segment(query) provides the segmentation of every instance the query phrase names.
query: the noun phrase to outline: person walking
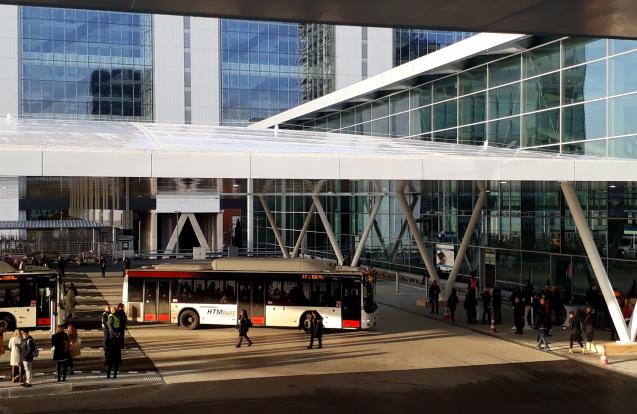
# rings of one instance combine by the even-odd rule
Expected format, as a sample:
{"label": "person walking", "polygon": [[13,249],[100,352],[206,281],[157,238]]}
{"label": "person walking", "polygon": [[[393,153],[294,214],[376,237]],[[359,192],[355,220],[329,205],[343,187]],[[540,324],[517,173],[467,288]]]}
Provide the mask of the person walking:
{"label": "person walking", "polygon": [[8,343],[8,348],[10,352],[9,360],[11,368],[11,382],[16,383],[20,382],[23,375],[22,370],[23,363],[22,346],[22,335],[20,330],[16,329],[13,334]]}
{"label": "person walking", "polygon": [[585,353],[582,334],[582,328],[580,319],[577,317],[573,311],[568,312],[568,317],[563,328],[563,329],[568,331],[569,335],[569,349],[568,353],[573,355],[573,343],[575,342],[579,343],[583,353]]}
{"label": "person walking", "polygon": [[536,327],[538,330],[538,334],[537,338],[538,348],[545,351],[549,351],[550,350],[548,341],[547,336],[549,328],[549,324],[550,314],[546,310],[546,299],[543,297],[541,297],[539,311],[536,318]]}
{"label": "person walking", "polygon": [[106,357],[107,373],[107,378],[111,378],[111,373],[113,374],[113,378],[117,378],[118,371],[121,364],[122,359],[121,354],[121,345],[118,336],[113,336],[108,339],[105,353]]}
{"label": "person walking", "polygon": [[126,257],[123,262],[122,278],[126,276],[127,269],[128,271],[130,269],[131,261],[128,257]]}
{"label": "person walking", "polygon": [[67,333],[69,337],[70,342],[69,347],[69,356],[68,365],[70,370],[69,373],[70,375],[74,375],[74,362],[75,358],[81,356],[81,340],[78,335],[77,329],[74,325],[70,324],[67,327]]}
{"label": "person walking", "polygon": [[70,357],[70,339],[68,335],[65,331],[63,325],[58,325],[55,334],[52,335],[51,342],[53,349],[53,359],[56,363],[57,382],[62,382],[66,380],[68,365],[68,361]]}
{"label": "person walking", "polygon": [[75,318],[75,307],[77,303],[76,300],[76,290],[73,285],[73,289],[72,287],[67,288],[64,300],[65,320],[71,319]]}
{"label": "person walking", "polygon": [[241,347],[242,342],[244,337],[248,342],[248,346],[252,346],[252,342],[247,334],[252,324],[251,320],[249,319],[247,311],[244,308],[241,312],[237,327],[239,335],[239,342],[236,346],[237,348]]}
{"label": "person walking", "polygon": [[323,322],[323,318],[319,315],[317,311],[313,310],[311,314],[310,325],[310,343],[307,349],[312,349],[315,337],[318,341],[318,349],[322,348]]}
{"label": "person walking", "polygon": [[522,296],[515,296],[513,300],[514,300],[512,305],[515,330],[517,335],[522,335],[525,324],[525,317],[526,313],[525,304],[522,299]]}
{"label": "person walking", "polygon": [[502,293],[500,288],[496,286],[493,290],[491,297],[493,312],[493,318],[496,324],[500,324],[502,319],[501,311],[502,303]]}
{"label": "person walking", "polygon": [[477,319],[477,313],[476,309],[477,305],[476,292],[474,288],[469,288],[464,303],[464,307],[466,311],[467,317],[467,324],[475,324]]}
{"label": "person walking", "polygon": [[23,365],[25,373],[25,380],[22,385],[25,387],[31,387],[33,375],[32,366],[34,358],[39,354],[36,343],[27,330],[22,330],[22,347]]}
{"label": "person walking", "polygon": [[594,333],[596,326],[596,317],[594,312],[592,306],[588,305],[585,309],[585,313],[583,319],[581,323],[583,332],[585,336],[586,342],[586,350],[596,352],[595,346],[593,342],[594,338]]}
{"label": "person walking", "polygon": [[60,279],[61,279],[62,282],[65,276],[66,261],[62,255],[59,255],[57,265]]}
{"label": "person walking", "polygon": [[[488,324],[490,323],[492,319],[491,306],[491,294],[489,290],[489,288],[485,288],[485,289],[482,296],[483,306],[483,310],[481,318],[481,323],[484,324]],[[485,316],[487,317],[486,322],[485,320]]]}
{"label": "person walking", "polygon": [[431,314],[435,313],[438,314],[439,312],[439,295],[441,291],[441,290],[436,280],[433,280],[429,290],[429,298],[431,305]]}
{"label": "person walking", "polygon": [[457,289],[453,288],[451,293],[448,299],[447,300],[447,304],[450,314],[450,318],[451,322],[455,322],[455,313],[457,306],[459,302],[459,299],[457,295]]}
{"label": "person walking", "polygon": [[104,257],[105,256],[101,256],[99,261],[99,265],[101,270],[101,274],[102,278],[105,278],[106,276],[106,269],[107,265],[106,260]]}

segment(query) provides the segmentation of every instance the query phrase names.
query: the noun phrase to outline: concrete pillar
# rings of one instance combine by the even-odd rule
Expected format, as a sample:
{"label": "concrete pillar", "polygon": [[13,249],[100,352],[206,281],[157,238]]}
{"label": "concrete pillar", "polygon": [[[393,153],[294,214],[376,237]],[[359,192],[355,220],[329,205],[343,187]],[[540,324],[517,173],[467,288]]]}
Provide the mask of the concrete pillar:
{"label": "concrete pillar", "polygon": [[249,252],[253,250],[254,246],[254,201],[253,197],[254,189],[254,184],[252,179],[248,177],[247,182],[246,212],[246,221],[245,225],[246,231],[246,240],[247,244],[246,247]]}

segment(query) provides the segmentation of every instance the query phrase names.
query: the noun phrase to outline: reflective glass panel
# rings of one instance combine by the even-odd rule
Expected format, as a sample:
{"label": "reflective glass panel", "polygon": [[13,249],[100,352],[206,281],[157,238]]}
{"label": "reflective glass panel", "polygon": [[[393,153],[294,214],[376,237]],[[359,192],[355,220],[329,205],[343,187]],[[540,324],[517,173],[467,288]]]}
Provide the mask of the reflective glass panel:
{"label": "reflective glass panel", "polygon": [[548,75],[524,81],[524,112],[534,111],[554,107],[560,104],[560,73],[554,73]]}
{"label": "reflective glass panel", "polygon": [[420,134],[424,132],[429,132],[432,130],[431,125],[431,118],[432,108],[433,107],[429,106],[410,111],[410,135]]}
{"label": "reflective glass panel", "polygon": [[566,107],[562,109],[562,133],[564,143],[565,142],[606,137],[606,102],[603,100],[583,104]]}
{"label": "reflective glass panel", "polygon": [[494,89],[489,91],[489,119],[495,119],[515,115],[520,113],[520,83],[516,83],[510,85]]}
{"label": "reflective glass panel", "polygon": [[512,118],[504,119],[488,123],[488,135],[489,145],[511,148],[516,148],[520,146],[520,117],[514,117]]}
{"label": "reflective glass panel", "polygon": [[606,39],[569,38],[562,41],[563,47],[563,66],[566,67],[605,57],[606,51]]}
{"label": "reflective glass panel", "polygon": [[459,99],[460,113],[460,125],[470,124],[485,121],[485,103],[486,93],[479,93],[464,97]]}
{"label": "reflective glass panel", "polygon": [[633,94],[612,98],[608,100],[609,106],[610,136],[633,134],[637,132],[637,116],[634,115],[637,113],[637,94]]}
{"label": "reflective glass panel", "polygon": [[635,74],[637,67],[637,52],[634,52],[617,56],[609,59],[610,69],[610,93],[613,95],[637,91],[637,78]]}
{"label": "reflective glass panel", "polygon": [[432,103],[432,91],[431,84],[427,84],[414,88],[410,90],[410,104],[412,109],[417,108],[421,106],[428,105]]}
{"label": "reflective glass panel", "polygon": [[433,88],[434,102],[437,102],[455,97],[457,94],[457,76],[451,76],[440,80],[433,83]]}
{"label": "reflective glass panel", "polygon": [[523,53],[524,69],[525,77],[530,77],[540,75],[560,68],[560,42],[555,42]]}
{"label": "reflective glass panel", "polygon": [[439,104],[433,105],[434,123],[434,130],[455,127],[457,124],[457,100],[452,100]]}
{"label": "reflective glass panel", "polygon": [[482,66],[477,68],[463,72],[459,76],[460,90],[460,94],[463,95],[471,93],[480,91],[486,89],[486,82],[487,66]]}
{"label": "reflective glass panel", "polygon": [[[523,116],[523,147],[526,147],[559,143],[559,136],[560,132],[559,125],[559,110],[550,110],[527,115]],[[556,146],[555,151],[559,152],[559,146]]]}
{"label": "reflective glass panel", "polygon": [[606,93],[606,61],[601,61],[579,66],[573,68],[564,70],[562,75],[564,104],[580,102],[604,97]]}
{"label": "reflective glass panel", "polygon": [[520,80],[520,56],[514,56],[512,57],[503,59],[489,64],[489,87],[494,87],[508,83],[514,82]]}

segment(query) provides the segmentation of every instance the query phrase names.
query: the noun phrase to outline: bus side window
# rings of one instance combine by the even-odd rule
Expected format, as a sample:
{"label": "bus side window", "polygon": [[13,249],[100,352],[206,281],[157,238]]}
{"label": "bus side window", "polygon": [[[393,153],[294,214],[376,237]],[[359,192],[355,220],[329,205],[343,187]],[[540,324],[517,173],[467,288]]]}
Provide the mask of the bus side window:
{"label": "bus side window", "polygon": [[223,290],[222,288],[223,294],[221,298],[220,303],[225,304],[229,304],[236,303],[236,298],[235,281],[231,280],[226,280],[228,281],[224,281]]}
{"label": "bus side window", "polygon": [[339,302],[340,304],[341,300],[341,282],[339,281],[332,281],[331,283],[330,292],[330,296],[331,302],[330,306],[332,306],[336,307]]}
{"label": "bus side window", "polygon": [[128,302],[143,302],[143,279],[137,279],[129,278],[128,283]]}
{"label": "bus side window", "polygon": [[20,288],[18,284],[11,283],[3,286],[4,288],[4,293],[2,294],[1,307],[15,307],[19,305],[20,296],[19,298]]}

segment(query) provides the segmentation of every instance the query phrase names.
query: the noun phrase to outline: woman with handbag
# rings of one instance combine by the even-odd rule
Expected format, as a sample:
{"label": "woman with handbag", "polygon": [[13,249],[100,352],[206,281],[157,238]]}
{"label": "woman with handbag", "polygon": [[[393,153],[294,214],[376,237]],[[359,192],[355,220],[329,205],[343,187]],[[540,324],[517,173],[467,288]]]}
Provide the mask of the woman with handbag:
{"label": "woman with handbag", "polygon": [[56,363],[57,382],[66,381],[68,363],[70,356],[70,340],[69,336],[65,331],[63,325],[58,325],[56,329],[56,333],[52,335],[51,341],[53,349],[53,359]]}
{"label": "woman with handbag", "polygon": [[21,349],[22,339],[21,330],[16,329],[13,334],[8,343],[8,348],[10,351],[11,380],[12,383],[16,383],[20,382],[22,376],[22,372],[21,368],[23,362]]}

